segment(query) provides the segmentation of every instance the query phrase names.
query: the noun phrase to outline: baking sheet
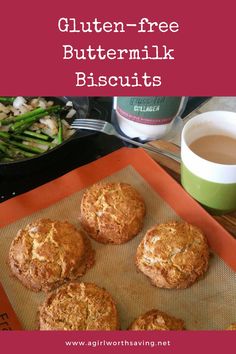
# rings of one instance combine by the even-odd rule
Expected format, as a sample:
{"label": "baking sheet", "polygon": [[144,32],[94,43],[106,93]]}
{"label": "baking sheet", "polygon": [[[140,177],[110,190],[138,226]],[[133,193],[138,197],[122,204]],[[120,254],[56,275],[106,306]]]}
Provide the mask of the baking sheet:
{"label": "baking sheet", "polygon": [[[211,256],[209,270],[205,277],[188,289],[182,290],[173,290],[159,289],[151,285],[150,281],[142,273],[138,273],[134,263],[135,254],[137,247],[148,228],[157,223],[180,219],[178,215],[132,166],[128,166],[104,178],[105,181],[122,181],[131,184],[137,188],[144,198],[147,206],[147,212],[143,229],[134,239],[123,245],[103,245],[92,240],[92,244],[96,252],[96,262],[94,267],[87,272],[80,280],[94,282],[98,285],[106,288],[113,296],[117,304],[122,329],[126,329],[137,316],[153,308],[157,308],[185,321],[187,329],[191,330],[224,329],[231,323],[236,321],[236,290],[235,273],[215,254]],[[66,220],[79,227],[78,219],[80,202],[83,193],[82,189],[46,207],[35,212],[1,228],[0,233],[0,279],[24,330],[33,330],[38,328],[37,319],[38,306],[45,300],[45,294],[32,292],[23,287],[19,281],[10,275],[9,267],[6,263],[10,243],[16,234],[17,230],[33,220],[44,217],[55,219]],[[38,198],[44,197],[38,191]]]}

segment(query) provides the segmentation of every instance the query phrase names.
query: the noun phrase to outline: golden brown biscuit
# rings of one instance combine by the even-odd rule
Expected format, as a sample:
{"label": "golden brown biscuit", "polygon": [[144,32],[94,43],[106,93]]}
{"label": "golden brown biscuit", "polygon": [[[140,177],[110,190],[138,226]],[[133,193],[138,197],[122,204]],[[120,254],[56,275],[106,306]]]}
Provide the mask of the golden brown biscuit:
{"label": "golden brown biscuit", "polygon": [[226,328],[226,330],[236,330],[236,323],[232,323],[229,327]]}
{"label": "golden brown biscuit", "polygon": [[208,267],[209,250],[206,238],[198,228],[185,222],[171,222],[157,225],[148,230],[145,236],[138,247],[136,255],[136,264],[139,270],[151,279],[153,285],[162,288],[187,288],[197,280],[201,276],[205,273]]}
{"label": "golden brown biscuit", "polygon": [[143,225],[143,221],[145,214],[145,205],[143,200],[139,193],[131,185],[124,183],[108,183],[104,184],[100,183],[94,185],[84,193],[81,204],[81,213],[80,220],[83,227],[88,233],[93,238],[99,242],[104,243],[121,244],[126,242],[133,238],[141,229]]}
{"label": "golden brown biscuit", "polygon": [[43,330],[119,330],[119,322],[118,315],[115,303],[110,294],[104,289],[92,283],[74,283],[76,282],[64,285],[53,292],[49,296],[41,307],[39,313],[40,329]]}
{"label": "golden brown biscuit", "polygon": [[73,280],[82,275],[94,264],[94,251],[92,250],[90,242],[82,231],[77,230],[74,226],[67,222],[55,221],[48,219],[42,219],[29,224],[24,228],[20,230],[10,246],[9,258],[9,262],[12,273],[28,288],[34,291],[49,291],[54,289],[68,280]]}
{"label": "golden brown biscuit", "polygon": [[153,309],[140,316],[135,320],[132,323],[129,328],[129,330],[184,330],[184,321],[176,318],[156,309]]}

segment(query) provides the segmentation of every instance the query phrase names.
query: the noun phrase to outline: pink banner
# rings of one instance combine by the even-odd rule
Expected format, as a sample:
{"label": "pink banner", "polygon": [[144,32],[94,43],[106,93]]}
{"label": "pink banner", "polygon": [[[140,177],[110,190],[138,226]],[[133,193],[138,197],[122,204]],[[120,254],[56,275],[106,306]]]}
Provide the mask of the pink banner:
{"label": "pink banner", "polygon": [[120,1],[103,0],[91,2],[71,0],[56,3],[43,0],[33,6],[32,1],[24,0],[18,2],[2,2],[1,9],[0,31],[1,35],[1,78],[0,95],[55,95],[98,96],[131,95],[181,95],[185,96],[210,95],[235,95],[235,72],[236,53],[234,49],[235,17],[234,1],[226,0],[220,5],[201,0],[194,4],[188,0],[170,1],[148,0],[138,5],[136,1]]}
{"label": "pink banner", "polygon": [[232,331],[223,331],[205,332],[197,331],[193,332],[189,331],[178,332],[170,331],[159,331],[145,332],[141,331],[100,332],[32,332],[21,331],[17,332],[0,332],[1,352],[9,354],[17,353],[32,354],[39,354],[52,352],[57,354],[74,353],[134,353],[138,354],[149,353],[161,353],[190,354],[209,353],[220,354],[224,353],[231,354],[235,353],[235,333]]}

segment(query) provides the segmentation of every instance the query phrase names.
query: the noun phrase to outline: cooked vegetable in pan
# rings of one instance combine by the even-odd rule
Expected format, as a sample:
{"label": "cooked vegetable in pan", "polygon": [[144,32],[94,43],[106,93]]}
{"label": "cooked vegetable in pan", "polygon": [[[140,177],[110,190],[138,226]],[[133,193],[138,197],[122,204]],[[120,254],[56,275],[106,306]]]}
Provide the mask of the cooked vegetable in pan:
{"label": "cooked vegetable in pan", "polygon": [[41,97],[31,98],[33,97],[26,98],[20,97],[0,97],[0,161],[3,162],[13,161],[25,158],[37,156],[60,144],[74,134],[75,130],[71,129],[66,119],[71,119],[76,113],[74,108],[72,102],[68,101],[64,106],[55,104],[53,100]]}

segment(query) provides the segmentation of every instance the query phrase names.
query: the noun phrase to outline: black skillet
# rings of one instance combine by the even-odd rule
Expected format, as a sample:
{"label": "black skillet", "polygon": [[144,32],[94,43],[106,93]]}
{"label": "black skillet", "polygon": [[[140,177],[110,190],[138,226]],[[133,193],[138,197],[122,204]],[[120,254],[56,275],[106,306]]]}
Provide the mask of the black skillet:
{"label": "black skillet", "polygon": [[[88,131],[76,131],[71,137],[63,142],[59,145],[52,149],[35,157],[31,158],[27,158],[10,162],[0,162],[0,175],[5,176],[24,175],[24,174],[42,170],[48,166],[52,160],[54,164],[57,160],[60,165],[65,157],[65,145],[70,143],[75,139],[80,139],[80,151],[74,151],[78,154],[83,154],[83,146],[87,146],[86,140],[96,134],[96,132]],[[68,101],[72,101],[73,107],[76,111],[75,116],[70,120],[66,121],[71,122],[76,118],[84,118],[89,116],[92,110],[93,112],[93,116],[96,116],[96,118],[106,119],[107,115],[106,111],[94,101],[88,97],[68,97],[44,97],[48,100],[53,100],[57,104],[64,106]]]}

